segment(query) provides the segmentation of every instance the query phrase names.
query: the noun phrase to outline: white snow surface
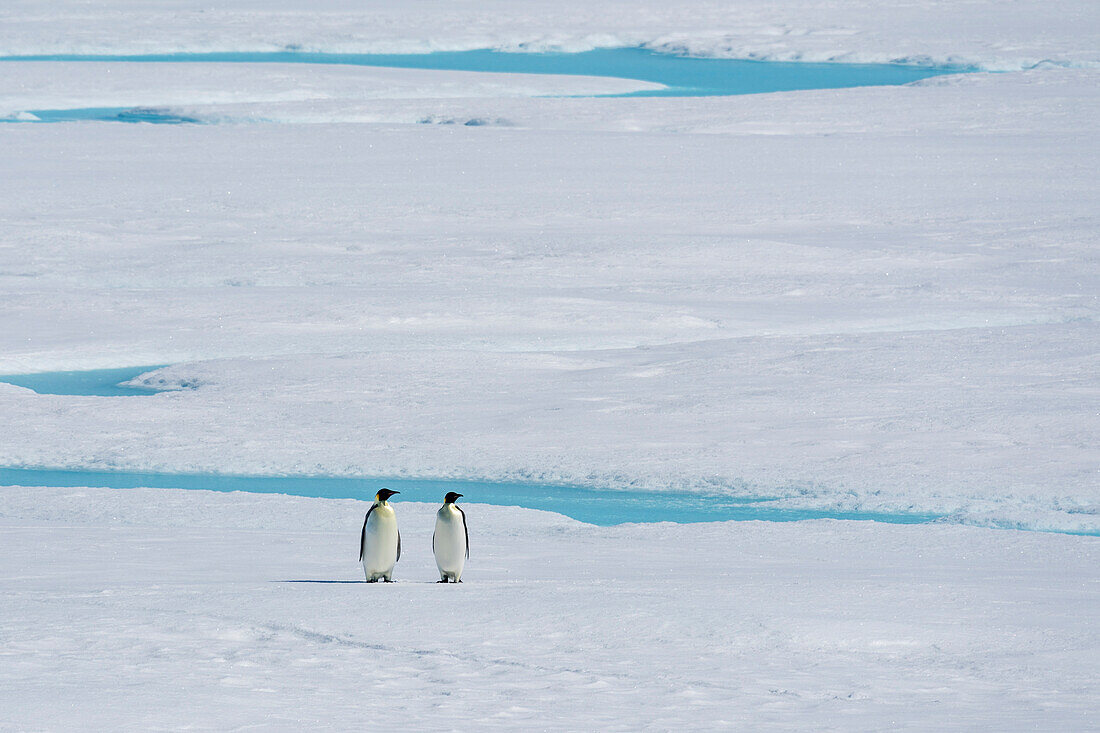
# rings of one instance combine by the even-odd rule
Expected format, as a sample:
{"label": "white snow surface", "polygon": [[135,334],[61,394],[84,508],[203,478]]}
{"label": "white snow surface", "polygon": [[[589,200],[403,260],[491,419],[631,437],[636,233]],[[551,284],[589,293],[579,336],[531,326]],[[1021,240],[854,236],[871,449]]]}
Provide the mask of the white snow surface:
{"label": "white snow surface", "polygon": [[296,729],[449,730],[961,730],[1093,730],[1100,682],[1100,642],[1095,613],[1100,597],[1100,539],[955,526],[904,526],[857,522],[661,524],[597,528],[543,512],[466,503],[472,552],[462,585],[438,585],[430,543],[436,505],[395,502],[405,550],[391,584],[364,584],[356,557],[365,502],[172,490],[7,489],[0,507],[0,730]]}
{"label": "white snow surface", "polygon": [[[473,477],[774,495],[794,506],[945,512],[962,521],[1077,531],[1100,530],[1096,233],[1099,207],[1096,72],[1084,69],[944,77],[913,86],[696,99],[381,99],[370,103],[384,123],[323,122],[357,115],[304,100],[286,103],[284,123],[164,126],[93,123],[0,125],[0,219],[0,373],[169,363],[143,382],[194,388],[140,399],[47,396],[0,383],[0,407],[14,428],[0,445],[0,464],[200,471]],[[279,103],[256,101],[231,105],[244,121],[278,113]],[[401,124],[475,120],[496,125]],[[263,78],[264,70],[243,68],[235,78]],[[315,124],[291,124],[298,114],[313,115]]]}
{"label": "white snow surface", "polygon": [[1100,66],[1100,5],[1089,0],[1017,0],[1007,5],[1001,0],[954,2],[879,0],[742,0],[736,2],[589,0],[424,0],[410,4],[380,0],[242,0],[214,4],[201,0],[132,0],[89,3],[82,0],[8,0],[0,6],[0,55],[67,53],[138,53],[295,50],[364,53],[405,53],[492,48],[514,51],[578,51],[601,47],[644,46],[663,51],[732,58],[784,60],[978,65],[986,69],[1016,70],[1041,65]]}
{"label": "white snow surface", "polygon": [[161,107],[237,105],[327,105],[343,109],[375,100],[470,98],[504,98],[518,96],[556,96],[614,94],[662,88],[659,84],[627,79],[523,74],[493,74],[335,65],[206,63],[4,62],[0,69],[0,119],[33,109],[74,109],[94,107]]}
{"label": "white snow surface", "polygon": [[948,513],[948,523],[907,526],[830,521],[588,526],[554,514],[468,503],[472,554],[461,585],[438,586],[429,541],[436,505],[397,502],[404,549],[394,585],[363,585],[356,561],[363,502],[179,491],[0,487],[0,730],[276,729],[831,730],[1095,730],[1100,684],[1098,538],[960,525],[1100,531],[1100,271],[1096,252],[1100,227],[1100,4],[1080,0],[958,3],[791,0],[725,3],[448,0],[400,3],[362,1],[10,0],[0,5],[0,55],[68,52],[570,50],[623,45],[722,57],[967,64],[1012,73],[939,77],[915,85],[718,98],[546,98],[643,88],[620,80],[297,66],[0,62],[0,117],[26,120],[35,108],[147,106],[214,125],[0,124],[0,374],[166,364],[137,382],[182,390],[141,397],[52,396],[0,383],[0,465],[508,479],[775,496],[780,506]]}

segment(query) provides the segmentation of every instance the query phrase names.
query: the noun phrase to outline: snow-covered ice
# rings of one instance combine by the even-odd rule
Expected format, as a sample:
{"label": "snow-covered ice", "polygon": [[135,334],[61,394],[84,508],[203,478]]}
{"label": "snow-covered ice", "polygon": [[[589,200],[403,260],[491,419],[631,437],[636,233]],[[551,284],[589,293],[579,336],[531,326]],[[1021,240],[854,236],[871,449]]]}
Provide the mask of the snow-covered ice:
{"label": "snow-covered ice", "polygon": [[0,254],[0,373],[164,363],[179,364],[150,378],[202,386],[138,401],[41,396],[0,384],[0,406],[18,428],[0,447],[2,464],[209,471],[529,478],[659,488],[726,488],[832,505],[960,513],[960,517],[1053,529],[1097,530],[1097,270],[1094,252],[1099,199],[1095,72],[1053,70],[940,79],[917,86],[703,99],[400,100],[410,122],[443,109],[447,114],[514,119],[512,127],[340,123],[211,126],[9,125],[2,128],[0,210],[8,237]]}
{"label": "snow-covered ice", "polygon": [[367,106],[375,100],[470,98],[505,98],[517,96],[551,96],[618,94],[660,88],[657,84],[625,79],[524,74],[484,74],[464,72],[359,67],[339,65],[208,63],[38,62],[5,61],[0,69],[0,119],[31,109],[63,109],[105,107],[214,107],[234,105],[306,106],[323,105],[344,109]]}
{"label": "snow-covered ice", "polygon": [[405,555],[393,587],[322,581],[356,580],[361,502],[155,490],[0,488],[0,727],[15,729],[293,727],[643,729],[1095,729],[1099,681],[1097,538],[966,525],[1095,532],[1100,528],[1098,265],[1100,45],[1097,3],[769,2],[312,2],[11,2],[0,6],[0,54],[282,50],[378,52],[495,48],[523,51],[633,45],[725,57],[972,65],[993,72],[942,77],[907,86],[696,99],[546,98],[644,88],[632,81],[313,66],[0,62],[0,118],[66,107],[150,106],[214,125],[0,124],[0,374],[171,363],[138,383],[189,388],[142,397],[47,395],[0,383],[0,465],[234,472],[469,477],[776,496],[785,506],[947,513],[953,523],[914,526],[832,521],[593,527],[531,510],[470,504],[472,556],[461,586],[436,586],[429,539],[435,505],[399,504]]}
{"label": "snow-covered ice", "polygon": [[949,63],[1015,70],[1041,64],[1100,65],[1100,9],[1094,1],[1074,0],[1053,4],[1045,0],[1017,0],[1008,6],[998,0],[971,0],[967,3],[881,0],[739,0],[735,4],[673,0],[638,2],[631,0],[528,0],[520,4],[506,0],[390,2],[383,0],[242,0],[214,5],[202,0],[136,0],[89,3],[79,0],[55,0],[44,7],[38,0],[7,0],[0,9],[0,55],[67,53],[150,53],[204,51],[267,51],[296,50],[359,53],[404,53],[491,48],[525,51],[551,50],[582,51],[594,48],[644,45],[658,50],[735,58],[812,61]]}
{"label": "snow-covered ice", "polygon": [[1100,593],[1100,539],[954,526],[904,526],[847,522],[667,524],[598,528],[530,510],[467,504],[472,553],[461,585],[439,586],[430,544],[436,505],[396,503],[404,549],[392,585],[366,585],[356,559],[364,502],[165,490],[7,489],[0,519],[0,632],[3,642],[0,728],[63,730],[292,728],[458,730],[708,730],[745,727],[755,730],[1087,730],[1094,727],[1100,664],[1096,609]]}

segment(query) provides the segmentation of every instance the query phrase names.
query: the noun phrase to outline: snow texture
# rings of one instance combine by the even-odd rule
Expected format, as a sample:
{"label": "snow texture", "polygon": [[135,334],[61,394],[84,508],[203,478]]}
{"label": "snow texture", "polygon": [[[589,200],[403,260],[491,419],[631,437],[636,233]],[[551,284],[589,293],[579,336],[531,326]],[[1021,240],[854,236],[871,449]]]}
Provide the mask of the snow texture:
{"label": "snow texture", "polygon": [[663,730],[1095,729],[1099,686],[1097,538],[963,526],[968,523],[1080,532],[1100,530],[1100,361],[1098,311],[1100,4],[1080,0],[958,3],[797,0],[736,2],[384,2],[11,0],[0,5],[0,55],[254,50],[375,51],[494,48],[521,51],[627,46],[737,58],[962,64],[1009,72],[942,77],[907,86],[693,99],[567,99],[542,95],[640,88],[626,81],[317,67],[0,62],[0,116],[26,120],[35,108],[141,106],[217,125],[0,124],[0,373],[172,364],[136,381],[187,389],[140,397],[46,396],[0,383],[0,465],[554,480],[601,486],[768,495],[789,506],[949,513],[954,523],[910,526],[828,521],[591,527],[548,513],[467,503],[472,551],[462,585],[438,585],[429,542],[435,505],[397,504],[404,548],[394,585],[361,585],[356,555],[364,503],[277,496],[155,490],[0,488],[0,728],[16,730],[232,728]]}
{"label": "snow texture", "polygon": [[179,126],[92,123],[0,126],[0,211],[7,237],[0,251],[0,373],[174,363],[143,381],[196,388],[137,400],[46,396],[0,384],[0,408],[15,428],[0,446],[0,464],[200,471],[473,477],[774,495],[803,506],[946,512],[969,522],[1079,531],[1100,530],[1097,488],[1097,218],[1100,200],[1095,71],[1045,70],[945,78],[914,86],[700,99],[584,99],[380,100],[377,113],[392,120],[503,118],[514,127],[345,123]]}
{"label": "snow texture", "polygon": [[88,3],[81,0],[55,0],[44,7],[38,0],[7,0],[0,9],[0,55],[67,53],[136,53],[299,50],[356,53],[418,53],[489,48],[517,51],[581,51],[599,47],[644,46],[663,51],[732,58],[805,61],[876,62],[976,65],[992,70],[1017,70],[1043,65],[1096,66],[1100,64],[1100,6],[1086,0],[1018,0],[1007,6],[998,0],[952,2],[877,0],[740,0],[733,4],[675,0],[639,3],[632,0],[530,0],[520,3],[507,0],[388,2],[381,0],[241,0],[213,5],[201,0],[135,0]]}
{"label": "snow texture", "polygon": [[377,100],[471,98],[505,98],[519,96],[551,96],[618,94],[661,88],[659,84],[626,79],[514,74],[509,75],[346,66],[269,63],[252,64],[224,63],[21,62],[4,61],[0,67],[0,118],[31,109],[66,109],[99,107],[214,108],[246,105],[250,109],[327,105],[338,109],[367,108]]}
{"label": "snow texture", "polygon": [[903,526],[856,522],[661,524],[599,528],[532,510],[464,504],[471,530],[471,556],[461,585],[439,585],[430,543],[436,505],[395,503],[404,551],[392,584],[365,584],[355,555],[365,502],[171,490],[9,489],[0,515],[0,633],[4,640],[0,690],[0,728],[16,730],[283,729],[468,730],[839,730],[1091,730],[1100,678],[1100,638],[1095,624],[1100,582],[1100,539],[950,526]]}

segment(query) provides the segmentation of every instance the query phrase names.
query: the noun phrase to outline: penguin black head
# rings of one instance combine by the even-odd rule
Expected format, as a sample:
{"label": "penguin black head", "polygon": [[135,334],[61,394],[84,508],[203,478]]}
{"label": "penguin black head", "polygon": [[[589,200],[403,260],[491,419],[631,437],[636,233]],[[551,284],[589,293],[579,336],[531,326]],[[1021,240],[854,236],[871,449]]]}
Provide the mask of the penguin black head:
{"label": "penguin black head", "polygon": [[378,491],[376,496],[376,500],[381,502],[385,502],[393,495],[400,493],[400,492],[387,489],[383,488]]}
{"label": "penguin black head", "polygon": [[445,497],[445,504],[449,503],[453,503],[459,498],[463,496],[463,495],[452,491],[447,493]]}

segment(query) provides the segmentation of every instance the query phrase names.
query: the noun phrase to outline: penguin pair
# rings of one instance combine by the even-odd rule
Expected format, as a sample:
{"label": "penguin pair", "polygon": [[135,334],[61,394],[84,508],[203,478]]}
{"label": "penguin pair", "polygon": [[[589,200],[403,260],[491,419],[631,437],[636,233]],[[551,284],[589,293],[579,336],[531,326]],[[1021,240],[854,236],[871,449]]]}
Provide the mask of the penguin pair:
{"label": "penguin pair", "polygon": [[[401,541],[395,513],[388,500],[399,492],[381,488],[376,495],[375,500],[366,515],[361,535],[360,556],[367,582],[392,582],[393,568],[401,556]],[[465,560],[469,557],[469,542],[465,514],[454,502],[463,495],[450,491],[446,495],[442,508],[437,512],[435,528],[433,535],[433,550],[441,578],[440,583],[460,582]]]}

